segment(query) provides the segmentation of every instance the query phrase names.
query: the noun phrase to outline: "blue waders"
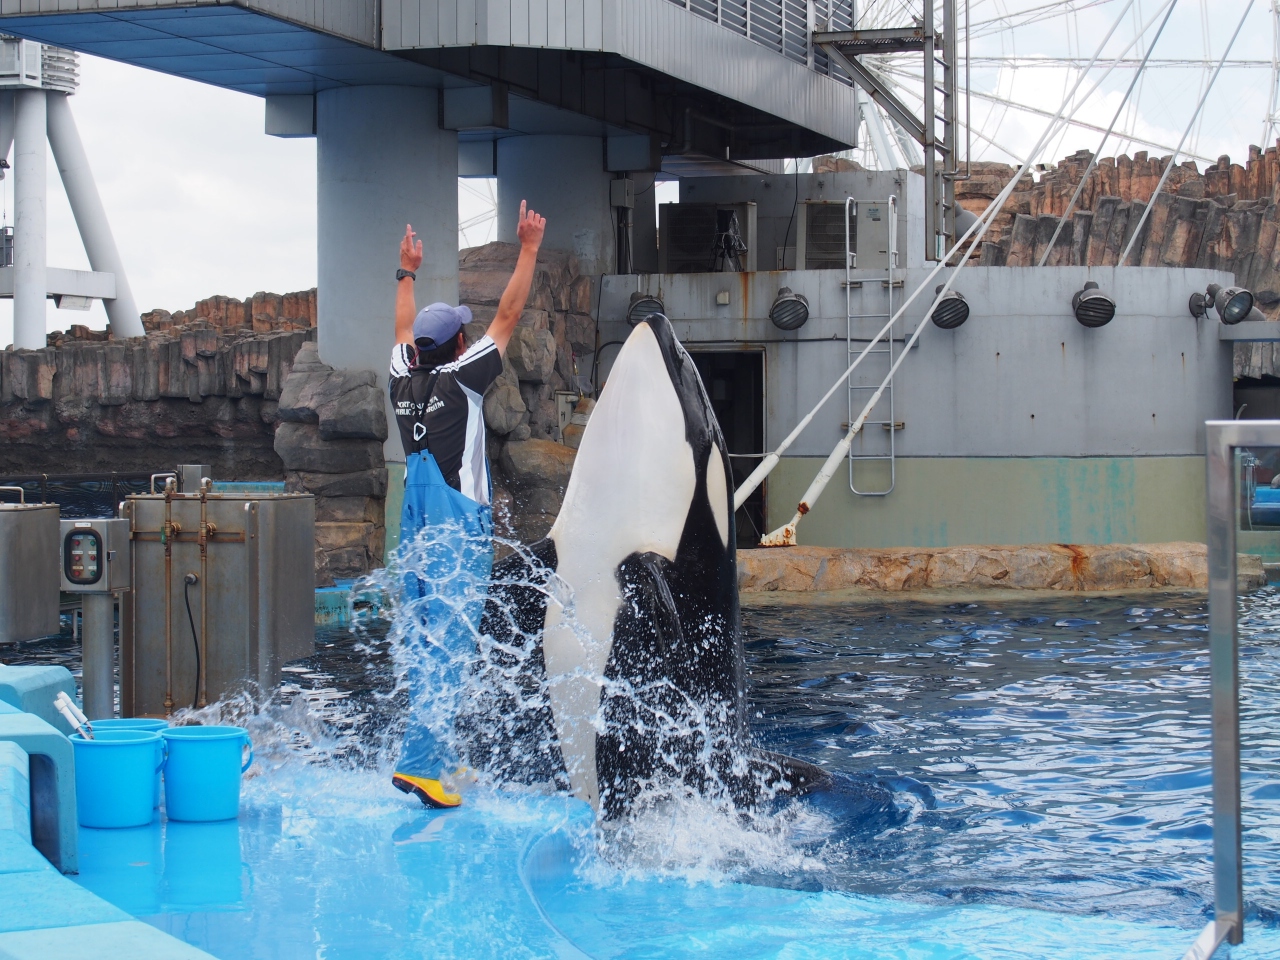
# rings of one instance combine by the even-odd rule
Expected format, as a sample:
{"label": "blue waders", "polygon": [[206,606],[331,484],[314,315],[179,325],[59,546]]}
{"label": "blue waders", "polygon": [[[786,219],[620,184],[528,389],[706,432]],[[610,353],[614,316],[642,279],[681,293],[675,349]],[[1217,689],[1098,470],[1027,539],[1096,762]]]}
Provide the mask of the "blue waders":
{"label": "blue waders", "polygon": [[493,565],[492,507],[475,502],[447,484],[433,456],[425,451],[407,456],[405,493],[401,521],[400,559],[414,564],[414,572],[404,574],[404,598],[417,624],[405,638],[410,647],[411,665],[408,674],[411,712],[396,772],[411,776],[438,779],[443,772],[451,772],[459,759],[441,739],[451,731],[465,668],[475,657],[477,633]]}

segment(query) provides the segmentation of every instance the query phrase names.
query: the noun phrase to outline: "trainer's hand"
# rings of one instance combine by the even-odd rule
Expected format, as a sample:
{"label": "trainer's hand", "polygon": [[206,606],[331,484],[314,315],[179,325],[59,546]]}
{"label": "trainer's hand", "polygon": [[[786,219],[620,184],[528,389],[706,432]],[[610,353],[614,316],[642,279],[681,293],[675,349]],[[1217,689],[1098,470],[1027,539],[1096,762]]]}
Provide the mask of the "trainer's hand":
{"label": "trainer's hand", "polygon": [[526,201],[521,200],[520,213],[517,229],[517,236],[522,246],[536,251],[540,247],[545,231],[546,219],[530,209],[526,213]]}
{"label": "trainer's hand", "polygon": [[400,243],[400,260],[401,270],[416,271],[423,261],[423,245],[421,240],[414,241],[415,235],[410,225],[407,224],[405,234]]}

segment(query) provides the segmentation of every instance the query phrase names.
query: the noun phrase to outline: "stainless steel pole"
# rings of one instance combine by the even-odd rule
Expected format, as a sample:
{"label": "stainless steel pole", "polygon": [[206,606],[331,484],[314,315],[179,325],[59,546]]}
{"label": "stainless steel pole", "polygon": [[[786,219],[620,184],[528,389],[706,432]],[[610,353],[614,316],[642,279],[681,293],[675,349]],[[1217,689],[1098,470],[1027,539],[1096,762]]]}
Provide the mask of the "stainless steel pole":
{"label": "stainless steel pole", "polygon": [[1216,923],[1229,925],[1227,941],[1237,945],[1243,938],[1243,900],[1242,883],[1236,555],[1238,508],[1236,452],[1239,447],[1268,445],[1264,436],[1269,431],[1270,445],[1280,445],[1280,422],[1207,422],[1208,553],[1210,670],[1212,703],[1213,855]]}
{"label": "stainless steel pole", "polygon": [[115,598],[111,593],[83,594],[82,665],[83,709],[90,721],[114,717],[114,656]]}

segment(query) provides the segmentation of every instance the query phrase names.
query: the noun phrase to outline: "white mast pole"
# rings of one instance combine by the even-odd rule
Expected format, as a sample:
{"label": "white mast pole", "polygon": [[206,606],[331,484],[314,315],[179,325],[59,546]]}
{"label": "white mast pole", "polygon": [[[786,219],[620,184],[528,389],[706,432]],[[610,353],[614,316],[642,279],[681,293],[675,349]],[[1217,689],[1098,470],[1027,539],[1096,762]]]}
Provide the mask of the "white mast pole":
{"label": "white mast pole", "polygon": [[92,270],[115,275],[116,299],[103,301],[113,335],[118,339],[145,336],[144,330],[105,211],[102,204],[66,94],[51,91],[48,95],[47,120],[48,137]]}
{"label": "white mast pole", "polygon": [[46,159],[46,92],[41,89],[25,89],[15,93],[15,199],[13,344],[17,349],[40,349],[47,345],[46,328],[47,268],[46,260],[47,190]]}

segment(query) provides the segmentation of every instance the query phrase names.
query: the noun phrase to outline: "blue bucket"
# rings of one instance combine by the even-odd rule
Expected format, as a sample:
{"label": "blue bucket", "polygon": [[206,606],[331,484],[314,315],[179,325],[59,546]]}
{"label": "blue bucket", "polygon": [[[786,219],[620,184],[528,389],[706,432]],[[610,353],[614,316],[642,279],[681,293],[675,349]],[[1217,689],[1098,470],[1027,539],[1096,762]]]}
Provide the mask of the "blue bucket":
{"label": "blue bucket", "polygon": [[[110,718],[91,721],[95,733],[101,729],[110,729],[115,730],[122,729],[151,731],[159,734],[168,729],[169,725],[168,721],[163,719],[141,718]],[[153,797],[153,808],[159,808],[161,788],[161,775],[157,771]],[[157,749],[157,762],[163,760],[164,745],[162,740]]]}
{"label": "blue bucket", "polygon": [[[252,745],[246,730],[236,726],[182,726],[168,729],[163,734],[168,750],[164,781],[166,813],[170,820],[201,822],[228,820],[238,816],[241,775],[253,761]],[[249,747],[248,759],[243,759],[244,747]]]}
{"label": "blue bucket", "polygon": [[144,730],[117,730],[101,729],[92,741],[74,733],[70,738],[74,746],[76,791],[78,819],[81,826],[99,828],[120,828],[144,826],[152,821],[155,776],[164,763],[164,745],[158,733]]}

